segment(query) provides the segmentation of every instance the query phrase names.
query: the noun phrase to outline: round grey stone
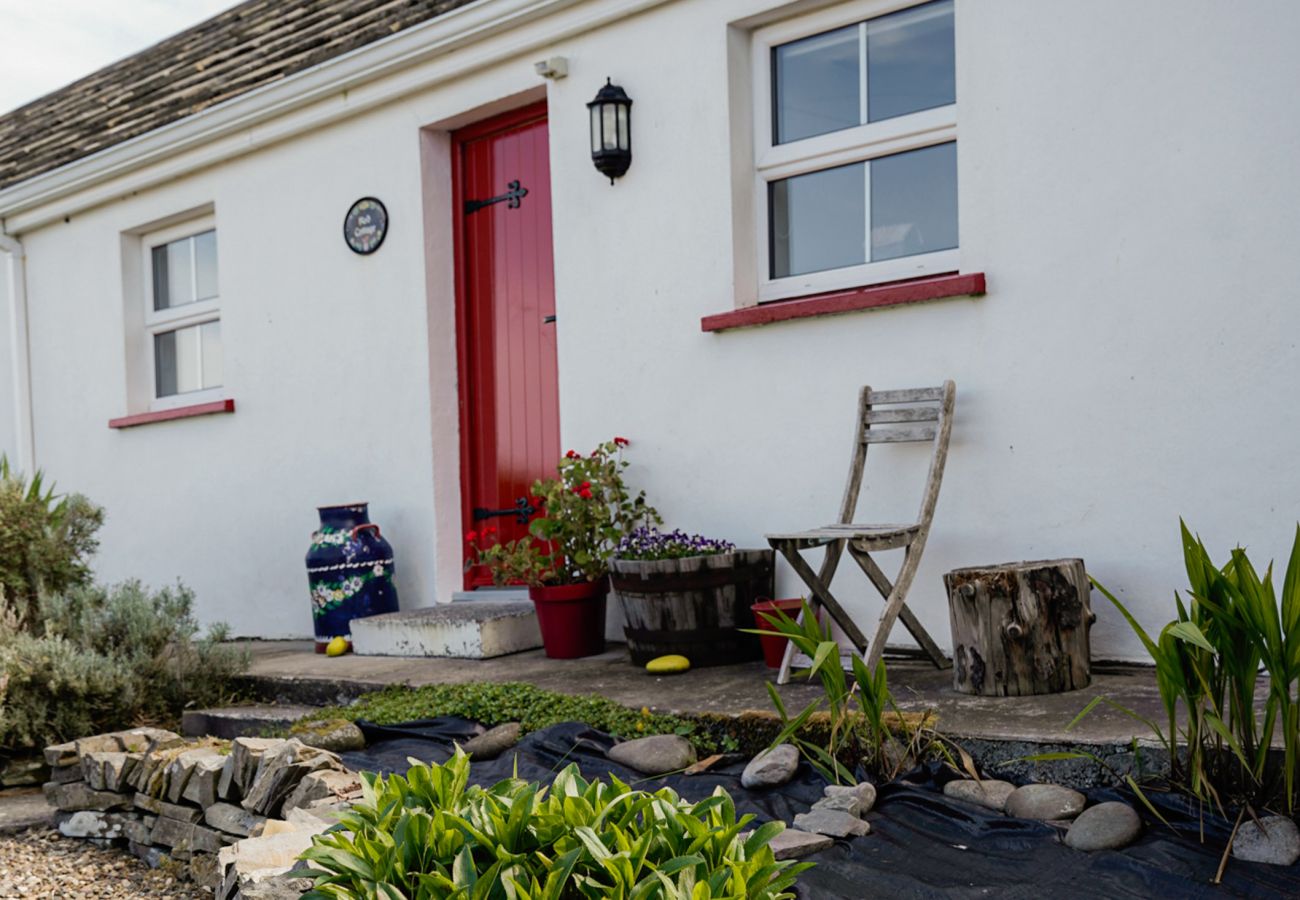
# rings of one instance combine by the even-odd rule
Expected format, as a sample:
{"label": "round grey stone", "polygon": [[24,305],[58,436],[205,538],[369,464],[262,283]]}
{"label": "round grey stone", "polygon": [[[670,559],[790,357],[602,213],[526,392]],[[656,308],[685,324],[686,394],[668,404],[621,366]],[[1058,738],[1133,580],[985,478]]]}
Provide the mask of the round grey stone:
{"label": "round grey stone", "polygon": [[781,744],[769,750],[761,752],[751,760],[742,773],[742,786],[748,789],[780,786],[789,781],[794,775],[798,767],[799,755],[797,748],[789,744]]}
{"label": "round grey stone", "polygon": [[682,770],[696,762],[696,752],[689,742],[677,735],[654,735],[617,744],[607,751],[608,758],[643,774],[659,775]]}
{"label": "round grey stone", "polygon": [[1081,793],[1059,785],[1047,784],[1029,784],[1018,788],[1012,792],[1006,800],[1005,811],[1008,815],[1020,818],[1044,820],[1069,819],[1074,817],[1083,810],[1086,800]]}
{"label": "round grey stone", "polygon": [[1005,810],[1007,799],[1016,790],[1015,786],[1007,782],[998,780],[954,780],[945,784],[943,793],[947,796],[975,804],[1001,812]]}
{"label": "round grey stone", "polygon": [[1293,865],[1300,857],[1300,830],[1291,819],[1281,816],[1269,816],[1259,819],[1258,824],[1253,820],[1243,821],[1233,841],[1232,856],[1240,860],[1286,866]]}
{"label": "round grey stone", "polygon": [[1122,802],[1112,801],[1098,804],[1083,811],[1070,826],[1064,840],[1066,845],[1081,851],[1093,851],[1122,848],[1135,841],[1141,830],[1141,821],[1136,811],[1130,806]]}

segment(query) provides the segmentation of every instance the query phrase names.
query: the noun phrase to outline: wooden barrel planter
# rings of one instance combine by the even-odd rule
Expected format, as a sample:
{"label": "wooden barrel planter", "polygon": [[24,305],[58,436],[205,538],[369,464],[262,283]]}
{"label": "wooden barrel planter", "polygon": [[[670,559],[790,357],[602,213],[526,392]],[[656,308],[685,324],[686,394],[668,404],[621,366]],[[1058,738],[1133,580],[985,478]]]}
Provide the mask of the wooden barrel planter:
{"label": "wooden barrel planter", "polygon": [[954,652],[954,688],[959,692],[987,696],[1018,696],[1072,691],[1090,684],[1090,653],[1089,630],[1096,617],[1090,610],[1090,585],[1082,559],[1060,559],[958,569],[943,576],[948,593]]}
{"label": "wooden barrel planter", "polygon": [[621,605],[626,623],[624,631],[633,663],[642,665],[661,655],[678,654],[689,659],[693,667],[715,666],[759,659],[762,654],[758,637],[738,630],[756,627],[750,606],[759,599],[772,596],[774,579],[774,556],[772,550],[739,550],[724,554],[651,561],[613,560],[611,584]]}

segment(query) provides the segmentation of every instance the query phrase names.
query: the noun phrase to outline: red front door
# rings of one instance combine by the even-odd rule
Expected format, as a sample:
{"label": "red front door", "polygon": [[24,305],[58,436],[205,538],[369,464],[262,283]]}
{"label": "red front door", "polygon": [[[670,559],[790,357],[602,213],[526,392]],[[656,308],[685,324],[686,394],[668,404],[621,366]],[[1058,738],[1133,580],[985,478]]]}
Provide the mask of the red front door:
{"label": "red front door", "polygon": [[[504,541],[525,534],[533,481],[554,474],[560,451],[550,191],[546,108],[544,102],[482,122],[454,134],[454,214],[456,218],[459,375],[461,433],[463,522],[466,532],[495,525]],[[466,574],[467,589],[490,583],[490,578],[479,568]]]}

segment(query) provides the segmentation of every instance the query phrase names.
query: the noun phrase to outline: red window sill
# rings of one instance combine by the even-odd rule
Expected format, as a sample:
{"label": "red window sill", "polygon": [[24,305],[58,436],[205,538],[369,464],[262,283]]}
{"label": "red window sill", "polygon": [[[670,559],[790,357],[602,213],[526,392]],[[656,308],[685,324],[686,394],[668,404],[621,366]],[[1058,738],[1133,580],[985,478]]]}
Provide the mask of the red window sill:
{"label": "red window sill", "polygon": [[912,280],[824,293],[767,303],[703,317],[701,321],[702,331],[711,332],[769,324],[788,320],[837,314],[861,310],[961,296],[979,296],[985,294],[985,277],[983,273],[960,274],[950,273]]}
{"label": "red window sill", "polygon": [[159,422],[215,414],[232,413],[236,410],[234,398],[215,401],[111,419],[108,424],[110,428],[119,429]]}

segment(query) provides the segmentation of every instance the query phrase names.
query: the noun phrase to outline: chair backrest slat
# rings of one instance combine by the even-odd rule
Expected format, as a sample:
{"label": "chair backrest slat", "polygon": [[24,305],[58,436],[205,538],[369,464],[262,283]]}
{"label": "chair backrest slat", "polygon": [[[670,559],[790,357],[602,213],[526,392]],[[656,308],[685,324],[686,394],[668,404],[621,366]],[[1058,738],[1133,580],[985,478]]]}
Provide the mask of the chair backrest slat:
{"label": "chair backrest slat", "polygon": [[868,424],[885,423],[901,423],[938,421],[940,412],[938,405],[928,405],[917,407],[906,407],[887,409],[869,409],[865,415],[865,420]]}
{"label": "chair backrest slat", "polygon": [[[928,531],[945,465],[951,431],[955,391],[954,382],[948,381],[940,386],[909,389],[875,391],[866,385],[860,392],[854,451],[840,511],[839,522],[846,524],[853,521],[862,484],[868,446],[872,444],[907,442],[932,442],[931,460],[918,520],[924,529]],[[895,405],[888,409],[880,409],[880,405]]]}
{"label": "chair backrest slat", "polygon": [[863,430],[863,442],[868,444],[877,443],[916,442],[932,442],[938,433],[937,425],[922,425],[920,426],[906,426],[882,428],[869,428]]}
{"label": "chair backrest slat", "polygon": [[910,389],[875,391],[870,391],[870,403],[874,405],[897,403],[911,403],[940,401],[944,399],[944,386]]}

